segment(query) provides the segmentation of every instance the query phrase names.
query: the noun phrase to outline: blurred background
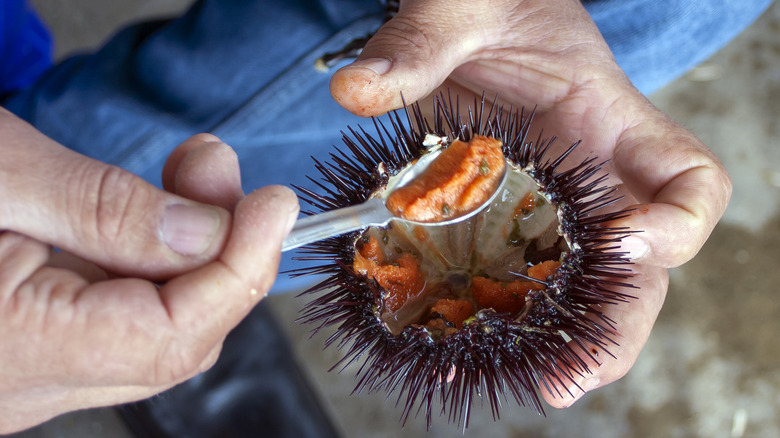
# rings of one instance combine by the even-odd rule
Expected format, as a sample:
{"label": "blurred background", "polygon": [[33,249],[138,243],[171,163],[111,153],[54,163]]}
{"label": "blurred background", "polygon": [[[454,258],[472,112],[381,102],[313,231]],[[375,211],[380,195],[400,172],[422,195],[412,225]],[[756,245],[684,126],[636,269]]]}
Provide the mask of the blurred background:
{"label": "blurred background", "polygon": [[[696,259],[672,271],[669,295],[653,332],[636,365],[623,380],[586,395],[577,405],[562,411],[548,410],[546,419],[516,405],[504,408],[500,422],[494,422],[489,411],[476,406],[466,436],[515,437],[780,437],[780,268],[780,96],[780,3],[775,3],[751,28],[701,66],[650,97],[655,104],[700,137],[722,159],[734,180],[734,193],[728,211]],[[269,302],[288,332],[303,366],[344,437],[440,437],[461,435],[458,428],[439,419],[427,433],[422,419],[409,421],[403,429],[398,422],[401,411],[381,394],[350,396],[354,383],[354,370],[348,369],[340,374],[326,372],[341,357],[337,349],[322,350],[323,334],[310,339],[310,328],[294,323],[303,301],[290,295],[270,297]],[[57,57],[95,48],[121,25],[141,19],[174,15],[185,9],[192,0],[31,0],[57,37]],[[113,409],[97,409],[65,415],[14,437],[128,438],[132,437]]]}

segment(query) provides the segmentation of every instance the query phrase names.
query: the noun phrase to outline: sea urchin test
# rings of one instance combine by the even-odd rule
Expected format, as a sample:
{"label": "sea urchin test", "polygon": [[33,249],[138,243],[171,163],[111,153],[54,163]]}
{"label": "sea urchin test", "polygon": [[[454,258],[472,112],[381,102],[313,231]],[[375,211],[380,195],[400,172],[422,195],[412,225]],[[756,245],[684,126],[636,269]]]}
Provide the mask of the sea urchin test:
{"label": "sea urchin test", "polygon": [[489,206],[464,221],[445,226],[431,227],[396,221],[382,227],[370,227],[305,246],[300,259],[320,262],[316,266],[299,269],[294,275],[325,275],[322,281],[302,294],[316,296],[303,310],[303,321],[337,328],[328,341],[348,348],[341,365],[363,360],[358,372],[358,390],[396,392],[404,420],[419,409],[430,423],[434,404],[454,422],[467,426],[474,397],[487,401],[495,419],[502,401],[510,399],[543,413],[537,388],[565,388],[589,372],[586,358],[596,361],[600,350],[606,353],[618,328],[604,314],[605,307],[630,299],[628,260],[616,247],[627,230],[611,228],[608,223],[627,214],[621,211],[611,211],[614,189],[602,185],[606,177],[594,157],[565,167],[561,163],[575,151],[577,143],[553,155],[554,140],[526,141],[531,117],[495,104],[486,112],[483,103],[468,112],[465,123],[452,99],[435,99],[432,120],[424,118],[418,105],[412,105],[404,119],[399,111],[390,115],[389,127],[377,119],[375,136],[354,128],[343,138],[348,151],[337,150],[328,162],[317,162],[323,178],[318,184],[325,194],[299,187],[303,199],[322,210],[340,209],[382,195],[397,175],[429,151],[430,138],[438,139],[433,147],[448,148],[431,165],[431,173],[406,192],[392,193],[386,205],[399,213],[436,222],[478,201],[495,186],[488,176],[506,162],[506,181]]}

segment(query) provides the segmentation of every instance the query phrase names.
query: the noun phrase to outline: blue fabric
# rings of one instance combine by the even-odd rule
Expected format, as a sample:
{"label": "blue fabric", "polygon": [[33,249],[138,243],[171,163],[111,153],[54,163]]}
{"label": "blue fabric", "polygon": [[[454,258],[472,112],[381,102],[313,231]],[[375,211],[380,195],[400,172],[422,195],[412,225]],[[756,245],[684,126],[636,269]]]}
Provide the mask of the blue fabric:
{"label": "blue fabric", "polygon": [[[73,57],[51,69],[44,78],[8,99],[4,105],[54,139],[79,152],[125,168],[159,185],[161,168],[172,148],[197,132],[213,132],[236,149],[241,163],[245,190],[273,184],[312,186],[305,175],[316,175],[310,155],[324,157],[340,142],[340,129],[368,122],[346,112],[331,99],[328,87],[329,75],[313,69],[314,60],[325,52],[337,50],[353,38],[362,37],[380,26],[383,11],[377,1],[363,0],[200,0],[179,19],[135,25],[120,32],[95,54]],[[712,54],[753,21],[770,4],[769,0],[716,1],[712,0],[602,0],[584,2],[627,74],[644,93],[650,93]],[[299,288],[308,280],[294,280],[280,274],[274,293]],[[282,270],[297,267],[285,253]]]}
{"label": "blue fabric", "polygon": [[656,91],[707,59],[730,41],[750,24],[771,4],[773,0],[591,0],[582,2],[609,45],[617,62],[639,90],[648,95]]}
{"label": "blue fabric", "polygon": [[35,82],[43,73],[51,67],[51,55],[52,47],[50,34],[24,0],[1,0],[0,5],[0,98],[14,91],[28,86]]}

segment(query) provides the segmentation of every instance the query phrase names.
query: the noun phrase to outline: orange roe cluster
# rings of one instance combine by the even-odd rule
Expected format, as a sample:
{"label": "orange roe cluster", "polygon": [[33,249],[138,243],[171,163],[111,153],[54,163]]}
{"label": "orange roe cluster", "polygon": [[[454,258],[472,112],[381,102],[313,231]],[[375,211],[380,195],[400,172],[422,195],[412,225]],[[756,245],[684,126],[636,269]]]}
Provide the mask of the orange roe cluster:
{"label": "orange roe cluster", "polygon": [[[542,290],[546,287],[540,282],[525,280],[502,282],[484,277],[472,277],[471,282],[470,297],[462,298],[440,298],[429,308],[424,325],[430,330],[439,330],[446,336],[458,331],[466,320],[475,315],[476,311],[482,309],[492,309],[499,313],[519,314],[525,308],[528,292],[535,290]],[[378,240],[371,235],[356,251],[353,267],[355,271],[376,281],[385,291],[384,299],[385,311],[396,312],[400,309],[411,299],[421,294],[427,285],[417,257],[410,253],[403,253],[396,260],[388,261]],[[529,267],[527,276],[546,282],[561,265],[559,261],[551,260]]]}
{"label": "orange roe cluster", "polygon": [[459,330],[462,326],[465,320],[472,316],[475,312],[472,303],[466,300],[454,299],[448,299],[439,299],[432,307],[430,311],[430,320],[424,325],[430,330],[440,330],[447,336]]}
{"label": "orange roe cluster", "polygon": [[[472,282],[472,292],[475,300],[480,308],[491,308],[500,313],[508,313],[515,314],[521,312],[525,306],[525,298],[531,290],[542,290],[546,287],[539,282],[521,280],[510,282],[501,282],[483,277],[473,277]],[[545,282],[556,270],[560,266],[560,262],[551,260],[543,262],[528,268],[528,276]]]}
{"label": "orange roe cluster", "polygon": [[435,159],[422,174],[409,183],[395,190],[386,201],[387,208],[396,216],[409,220],[420,222],[439,222],[464,215],[476,209],[486,202],[494,192],[502,177],[506,164],[500,140],[483,136],[476,136],[468,142],[456,140]]}
{"label": "orange roe cluster", "polygon": [[425,284],[425,280],[419,268],[419,261],[413,254],[405,253],[391,263],[387,262],[382,249],[377,239],[371,236],[368,241],[356,252],[353,267],[355,271],[377,281],[377,283],[387,291],[384,302],[388,311],[394,312],[401,308],[409,298],[419,295]]}

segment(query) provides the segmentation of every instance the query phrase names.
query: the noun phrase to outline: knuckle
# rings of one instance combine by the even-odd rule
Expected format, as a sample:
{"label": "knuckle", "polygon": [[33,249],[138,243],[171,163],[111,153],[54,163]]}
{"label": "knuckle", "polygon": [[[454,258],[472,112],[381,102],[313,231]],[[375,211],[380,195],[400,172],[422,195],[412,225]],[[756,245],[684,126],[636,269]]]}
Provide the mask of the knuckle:
{"label": "knuckle", "polygon": [[128,219],[131,215],[133,204],[137,203],[137,194],[141,192],[136,190],[137,184],[134,176],[115,167],[109,167],[101,178],[98,190],[98,202],[96,212],[96,227],[99,236],[113,240],[120,237]]}
{"label": "knuckle", "polygon": [[121,240],[125,230],[135,225],[143,218],[134,212],[143,210],[147,201],[144,190],[140,190],[142,181],[132,174],[114,166],[105,166],[87,176],[81,186],[81,214],[79,218],[82,224],[88,225],[87,232],[94,232],[94,239],[103,239],[111,241]]}
{"label": "knuckle", "polygon": [[376,40],[375,44],[381,41],[388,41],[392,40],[393,45],[403,44],[413,49],[424,52],[422,54],[427,58],[432,56],[434,49],[431,39],[423,29],[426,29],[426,25],[414,21],[406,17],[397,16],[382,26],[381,33],[388,39]]}

